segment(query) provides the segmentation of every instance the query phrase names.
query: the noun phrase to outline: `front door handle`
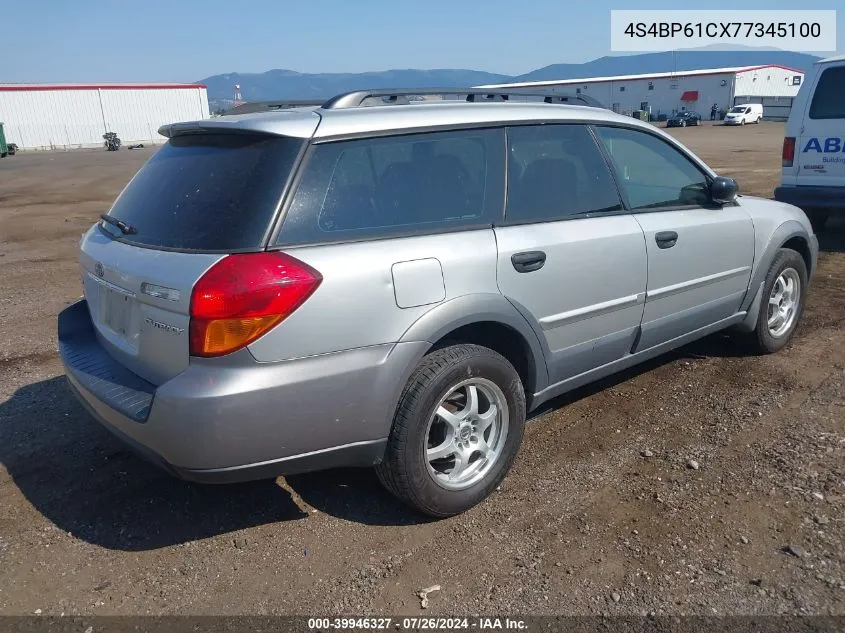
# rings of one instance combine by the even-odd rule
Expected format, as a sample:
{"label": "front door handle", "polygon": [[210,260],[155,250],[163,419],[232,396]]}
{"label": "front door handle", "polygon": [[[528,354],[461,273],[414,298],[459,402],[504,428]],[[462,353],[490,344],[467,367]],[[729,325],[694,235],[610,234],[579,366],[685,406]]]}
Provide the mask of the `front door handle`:
{"label": "front door handle", "polygon": [[520,273],[526,273],[538,270],[545,264],[546,258],[546,253],[542,251],[529,251],[513,254],[511,257],[512,264],[516,271]]}
{"label": "front door handle", "polygon": [[678,233],[674,231],[662,231],[655,234],[655,241],[660,249],[665,249],[673,247],[677,243],[678,237]]}

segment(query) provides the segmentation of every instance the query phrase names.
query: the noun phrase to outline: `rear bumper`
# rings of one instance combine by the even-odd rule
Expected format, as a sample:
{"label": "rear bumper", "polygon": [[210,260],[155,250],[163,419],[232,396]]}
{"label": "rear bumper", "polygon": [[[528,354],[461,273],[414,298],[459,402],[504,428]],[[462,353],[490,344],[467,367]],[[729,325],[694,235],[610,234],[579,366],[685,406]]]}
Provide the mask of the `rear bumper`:
{"label": "rear bumper", "polygon": [[[382,345],[275,363],[257,363],[246,349],[219,359],[193,359],[188,369],[158,387],[146,383],[111,358],[96,340],[86,303],[81,300],[59,314],[59,349],[70,386],[92,416],[142,455],[180,478],[211,483],[243,481],[342,466],[370,466],[381,461],[393,413],[408,372],[426,343]],[[133,415],[126,405],[145,396],[149,396],[145,419]]]}
{"label": "rear bumper", "polygon": [[774,192],[774,198],[778,201],[788,203],[803,209],[821,209],[845,211],[845,187],[817,186],[778,186]]}

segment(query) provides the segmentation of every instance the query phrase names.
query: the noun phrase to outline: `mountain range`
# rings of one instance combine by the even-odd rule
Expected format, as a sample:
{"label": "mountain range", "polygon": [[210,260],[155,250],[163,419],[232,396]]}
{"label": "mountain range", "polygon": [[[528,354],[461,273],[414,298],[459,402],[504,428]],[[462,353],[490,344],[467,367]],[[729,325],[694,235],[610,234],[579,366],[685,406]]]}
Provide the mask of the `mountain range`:
{"label": "mountain range", "polygon": [[235,72],[210,76],[198,81],[208,86],[208,95],[212,108],[231,105],[235,84],[240,84],[243,100],[252,101],[279,99],[322,99],[351,90],[399,87],[464,87],[507,82],[540,81],[715,68],[774,64],[805,70],[820,58],[809,54],[774,50],[755,49],[734,51],[696,49],[692,50],[620,56],[607,56],[579,64],[554,64],[515,76],[463,69],[439,69],[429,70],[403,69],[358,73],[300,73],[292,70],[276,69],[261,73],[241,73]]}

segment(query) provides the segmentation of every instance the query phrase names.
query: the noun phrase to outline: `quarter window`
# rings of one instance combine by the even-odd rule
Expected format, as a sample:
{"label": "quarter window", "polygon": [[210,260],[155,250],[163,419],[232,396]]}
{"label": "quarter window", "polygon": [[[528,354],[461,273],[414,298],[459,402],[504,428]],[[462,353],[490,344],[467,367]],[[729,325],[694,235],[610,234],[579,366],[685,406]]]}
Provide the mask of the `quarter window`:
{"label": "quarter window", "polygon": [[634,210],[641,210],[683,206],[701,206],[710,202],[708,177],[682,153],[668,143],[651,134],[624,128],[598,127],[598,133],[611,157],[618,175],[620,186],[627,197],[630,207]]}
{"label": "quarter window", "polygon": [[618,211],[623,208],[608,167],[593,137],[584,125],[536,125],[508,128],[508,194],[506,217],[507,223],[521,223],[559,220],[571,216]]}
{"label": "quarter window", "polygon": [[823,71],[816,86],[810,108],[809,115],[811,119],[845,119],[845,65],[840,67],[830,68]]}
{"label": "quarter window", "polygon": [[503,176],[502,130],[466,130],[335,142],[315,145],[305,167],[305,172],[284,219],[277,243],[286,245],[364,239],[490,226],[502,212]]}

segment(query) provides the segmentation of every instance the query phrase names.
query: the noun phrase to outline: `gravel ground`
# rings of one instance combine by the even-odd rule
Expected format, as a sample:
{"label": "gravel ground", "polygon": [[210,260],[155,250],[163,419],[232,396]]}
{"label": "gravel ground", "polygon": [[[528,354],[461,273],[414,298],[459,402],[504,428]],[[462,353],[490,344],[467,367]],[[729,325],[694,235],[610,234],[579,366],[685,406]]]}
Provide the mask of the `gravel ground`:
{"label": "gravel ground", "polygon": [[[77,240],[150,154],[150,150],[112,152],[88,151],[21,154],[0,164],[0,614],[430,614],[511,613],[534,614],[845,614],[845,223],[839,221],[822,238],[823,251],[801,327],[792,346],[771,357],[751,357],[732,339],[720,334],[555,401],[532,419],[514,470],[490,500],[461,516],[435,523],[409,511],[383,492],[369,470],[342,470],[227,487],[205,487],[177,481],[132,455],[85,413],[68,392],[55,351],[55,313],[81,293],[75,254]],[[720,171],[738,178],[744,191],[769,196],[778,178],[782,124],[766,124],[734,130],[708,126],[678,130],[676,135]],[[425,611],[415,592],[438,583]]]}

